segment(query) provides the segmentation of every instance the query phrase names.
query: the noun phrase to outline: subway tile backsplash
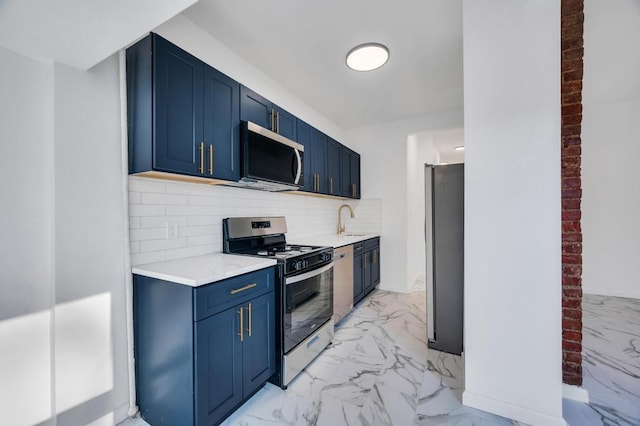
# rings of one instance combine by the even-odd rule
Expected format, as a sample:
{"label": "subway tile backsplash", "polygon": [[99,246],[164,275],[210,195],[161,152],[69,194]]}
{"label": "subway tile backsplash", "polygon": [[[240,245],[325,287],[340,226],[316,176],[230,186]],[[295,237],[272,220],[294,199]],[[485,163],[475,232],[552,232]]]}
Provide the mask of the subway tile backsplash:
{"label": "subway tile backsplash", "polygon": [[297,194],[275,193],[223,186],[167,181],[129,175],[129,215],[131,262],[133,266],[137,265],[222,251],[222,218],[237,216],[286,216],[288,229],[287,240],[298,240],[313,236],[335,234],[337,227],[337,211],[341,204],[350,204],[355,212],[355,218],[351,219],[347,210],[342,212],[347,232],[381,233],[381,199],[346,200],[322,198]]}

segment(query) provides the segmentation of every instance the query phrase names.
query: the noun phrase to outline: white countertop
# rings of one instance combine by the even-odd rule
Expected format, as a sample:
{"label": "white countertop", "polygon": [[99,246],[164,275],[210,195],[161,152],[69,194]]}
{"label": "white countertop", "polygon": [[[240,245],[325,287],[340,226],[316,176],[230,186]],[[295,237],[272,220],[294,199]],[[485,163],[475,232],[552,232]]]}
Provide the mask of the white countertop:
{"label": "white countertop", "polygon": [[290,244],[307,245],[311,245],[330,246],[336,248],[352,244],[369,239],[378,237],[381,235],[375,233],[365,234],[354,234],[350,235],[349,233],[339,236],[336,234],[327,235],[303,238],[289,242]]}
{"label": "white countertop", "polygon": [[195,287],[217,281],[276,265],[276,260],[255,257],[216,253],[136,266],[131,269],[134,274],[160,279]]}

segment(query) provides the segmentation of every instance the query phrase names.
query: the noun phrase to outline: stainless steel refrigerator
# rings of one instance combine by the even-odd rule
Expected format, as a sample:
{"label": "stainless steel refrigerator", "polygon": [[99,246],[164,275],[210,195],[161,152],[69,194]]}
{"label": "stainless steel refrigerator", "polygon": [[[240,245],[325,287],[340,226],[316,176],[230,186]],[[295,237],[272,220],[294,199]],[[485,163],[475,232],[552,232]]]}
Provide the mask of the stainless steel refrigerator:
{"label": "stainless steel refrigerator", "polygon": [[453,354],[461,354],[463,350],[463,298],[464,276],[464,164],[454,164],[452,165],[425,165],[425,223],[427,310],[427,327],[428,347]]}

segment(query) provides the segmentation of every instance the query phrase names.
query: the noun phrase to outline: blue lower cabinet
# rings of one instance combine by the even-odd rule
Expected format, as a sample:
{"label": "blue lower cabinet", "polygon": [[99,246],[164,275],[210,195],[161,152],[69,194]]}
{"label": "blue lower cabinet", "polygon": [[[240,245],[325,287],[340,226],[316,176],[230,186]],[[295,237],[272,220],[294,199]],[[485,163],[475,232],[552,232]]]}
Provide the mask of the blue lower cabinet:
{"label": "blue lower cabinet", "polygon": [[243,387],[242,376],[243,372],[242,351],[242,344],[237,335],[240,325],[236,309],[232,308],[196,323],[195,330],[196,349],[195,354],[195,372],[197,424],[204,425],[215,424],[243,400]]}
{"label": "blue lower cabinet", "polygon": [[[134,327],[137,397],[142,417],[151,425],[218,425],[263,385],[275,372],[275,319],[274,268],[268,268],[223,281],[195,288],[148,277],[134,276]],[[196,306],[212,308],[205,310]]]}

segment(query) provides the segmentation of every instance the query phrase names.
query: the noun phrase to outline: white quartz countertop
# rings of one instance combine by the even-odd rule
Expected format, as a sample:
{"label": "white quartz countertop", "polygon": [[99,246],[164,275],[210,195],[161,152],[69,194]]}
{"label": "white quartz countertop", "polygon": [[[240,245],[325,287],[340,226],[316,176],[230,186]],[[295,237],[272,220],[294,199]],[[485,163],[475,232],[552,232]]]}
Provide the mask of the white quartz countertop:
{"label": "white quartz countertop", "polygon": [[210,254],[166,261],[136,266],[131,269],[134,274],[160,279],[195,287],[229,278],[275,265],[277,260],[254,257],[215,253]]}
{"label": "white quartz countertop", "polygon": [[293,241],[287,241],[291,244],[306,245],[311,245],[330,246],[336,248],[352,244],[369,239],[379,237],[379,234],[371,233],[364,233],[352,234],[347,233],[340,236],[335,234],[311,237],[308,237]]}

